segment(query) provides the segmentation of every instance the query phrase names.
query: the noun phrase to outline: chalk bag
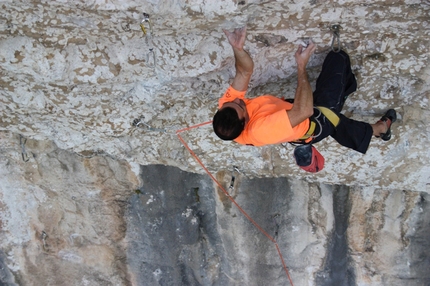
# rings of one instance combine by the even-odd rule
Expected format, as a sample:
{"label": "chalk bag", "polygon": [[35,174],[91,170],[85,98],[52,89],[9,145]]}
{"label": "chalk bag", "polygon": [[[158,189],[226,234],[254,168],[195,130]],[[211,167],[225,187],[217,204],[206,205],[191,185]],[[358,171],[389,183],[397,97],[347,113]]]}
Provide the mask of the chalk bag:
{"label": "chalk bag", "polygon": [[304,144],[295,147],[294,151],[294,155],[297,165],[304,170],[308,172],[314,173],[318,172],[322,170],[324,166],[324,158],[318,151],[315,147],[310,144]]}

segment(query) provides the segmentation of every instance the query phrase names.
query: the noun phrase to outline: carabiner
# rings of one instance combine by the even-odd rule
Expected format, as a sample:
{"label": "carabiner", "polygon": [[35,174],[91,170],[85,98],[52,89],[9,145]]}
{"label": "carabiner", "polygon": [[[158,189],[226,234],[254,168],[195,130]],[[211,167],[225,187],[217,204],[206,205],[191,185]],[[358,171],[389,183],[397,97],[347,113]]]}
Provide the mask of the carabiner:
{"label": "carabiner", "polygon": [[[341,26],[336,24],[334,25],[332,25],[330,29],[332,31],[333,35],[332,44],[331,43],[331,48],[333,52],[337,53],[341,50],[340,37],[340,32]],[[337,48],[335,48],[334,43],[335,45],[335,40],[337,40]]]}
{"label": "carabiner", "polygon": [[140,26],[145,36],[147,33],[147,29],[146,31],[144,24],[142,23],[148,23],[149,29],[152,34],[152,28],[151,23],[149,19],[149,14],[145,13],[143,13],[143,17],[144,17],[140,23]]}

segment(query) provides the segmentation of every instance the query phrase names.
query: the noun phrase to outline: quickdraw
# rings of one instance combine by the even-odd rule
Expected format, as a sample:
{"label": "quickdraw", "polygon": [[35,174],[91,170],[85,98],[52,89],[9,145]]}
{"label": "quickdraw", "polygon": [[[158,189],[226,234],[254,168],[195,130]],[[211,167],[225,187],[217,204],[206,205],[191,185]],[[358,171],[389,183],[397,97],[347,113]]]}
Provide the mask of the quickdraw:
{"label": "quickdraw", "polygon": [[[146,43],[149,47],[149,52],[146,56],[146,60],[149,64],[150,54],[152,54],[152,59],[153,61],[152,66],[154,69],[156,65],[156,61],[154,49],[154,45],[152,39],[153,31],[152,24],[150,20],[150,15],[146,13],[143,13],[143,18],[140,24],[141,29],[144,34]],[[149,34],[145,27],[144,23],[148,25],[149,30]]]}
{"label": "quickdraw", "polygon": [[27,139],[25,138],[21,135],[20,136],[20,141],[21,151],[22,159],[24,162],[28,162],[30,158],[29,157],[25,149],[25,146]]}

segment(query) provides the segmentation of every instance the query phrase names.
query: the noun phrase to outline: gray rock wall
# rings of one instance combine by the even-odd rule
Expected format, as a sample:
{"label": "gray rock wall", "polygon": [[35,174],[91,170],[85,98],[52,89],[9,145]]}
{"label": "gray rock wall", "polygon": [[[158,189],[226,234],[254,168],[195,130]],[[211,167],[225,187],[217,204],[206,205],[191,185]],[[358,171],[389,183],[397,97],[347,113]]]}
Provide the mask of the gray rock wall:
{"label": "gray rock wall", "polygon": [[[38,140],[53,140],[59,148],[83,154],[102,152],[142,165],[165,164],[179,167],[184,170],[202,173],[202,169],[176,139],[175,130],[211,120],[217,106],[217,100],[229,84],[234,74],[234,58],[222,30],[248,25],[247,47],[255,62],[255,70],[248,96],[269,92],[277,96],[293,97],[295,84],[295,65],[293,55],[302,37],[312,37],[318,48],[309,65],[310,79],[315,80],[324,57],[330,49],[332,38],[330,27],[335,23],[341,24],[341,45],[349,52],[360,89],[347,100],[345,111],[349,117],[370,122],[376,121],[389,108],[396,108],[399,114],[392,141],[388,143],[374,140],[365,156],[342,147],[332,140],[326,140],[317,145],[327,160],[325,171],[315,176],[304,174],[291,161],[292,149],[279,146],[253,148],[222,142],[215,137],[208,126],[196,130],[187,138],[212,171],[239,166],[251,176],[268,177],[300,176],[312,182],[333,183],[364,186],[377,185],[395,189],[428,190],[430,171],[426,160],[429,156],[428,145],[429,59],[429,6],[426,0],[384,1],[272,1],[192,1],[113,1],[5,1],[1,2],[0,57],[2,90],[0,128]],[[143,33],[140,26],[144,12],[150,15],[150,22],[143,22],[147,35]],[[142,117],[140,128],[133,128],[132,121]]]}
{"label": "gray rock wall", "polygon": [[[0,284],[13,285],[289,285],[275,246],[239,212],[237,208],[210,179],[176,136],[176,130],[211,120],[219,98],[234,76],[234,58],[222,30],[248,25],[247,47],[256,64],[248,97],[268,93],[282,97],[293,97],[296,81],[293,54],[302,38],[312,37],[318,48],[309,65],[309,76],[313,83],[332,41],[331,24],[341,24],[341,44],[350,54],[359,89],[346,102],[345,115],[372,123],[387,109],[394,107],[399,115],[389,143],[374,139],[365,155],[343,148],[329,138],[316,146],[326,159],[325,169],[317,174],[303,173],[292,161],[292,148],[282,146],[250,147],[219,141],[208,124],[179,134],[220,182],[227,188],[235,175],[233,198],[277,241],[295,285],[429,285],[429,216],[428,195],[430,191],[429,140],[429,4],[427,0],[383,1],[203,1],[99,1],[6,1],[0,2],[0,223]],[[140,26],[145,11],[151,22],[144,22],[146,36]],[[131,124],[135,118],[143,122],[136,128]]]}
{"label": "gray rock wall", "polygon": [[[429,198],[426,192],[395,191],[372,187],[365,188],[307,183],[303,180],[283,178],[249,178],[231,170],[216,172],[215,177],[235,201],[236,206],[207,175],[184,172],[176,167],[160,165],[137,166],[103,155],[85,157],[60,149],[49,141],[28,140],[26,144],[29,160],[25,163],[21,157],[17,136],[10,133],[1,133],[0,220],[2,227],[0,233],[0,282],[5,285],[289,285],[289,278],[284,269],[274,241],[278,246],[294,285],[428,285],[430,216]],[[257,228],[239,209],[238,204],[261,229]]]}

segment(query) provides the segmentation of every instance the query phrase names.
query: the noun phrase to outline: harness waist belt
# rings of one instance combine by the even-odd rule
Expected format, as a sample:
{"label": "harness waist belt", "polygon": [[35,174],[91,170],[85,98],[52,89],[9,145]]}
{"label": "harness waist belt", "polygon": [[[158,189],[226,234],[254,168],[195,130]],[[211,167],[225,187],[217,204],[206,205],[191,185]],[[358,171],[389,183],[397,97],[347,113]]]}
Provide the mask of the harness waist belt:
{"label": "harness waist belt", "polygon": [[334,127],[338,127],[336,126],[338,125],[340,120],[337,114],[330,109],[326,107],[321,106],[317,106],[316,108],[321,111],[322,114],[332,123]]}
{"label": "harness waist belt", "polygon": [[[330,109],[326,107],[320,106],[316,106],[316,107],[333,125],[335,128],[338,125],[340,120],[337,114]],[[305,135],[298,139],[300,140],[306,140],[310,138],[314,133],[316,128],[316,124],[315,120],[318,120],[312,116],[312,117],[308,118],[310,119],[310,123],[309,128]]]}
{"label": "harness waist belt", "polygon": [[305,140],[311,137],[314,133],[316,126],[316,122],[311,118],[309,118],[310,121],[309,128],[305,135],[304,135],[300,138],[298,139],[301,140]]}

